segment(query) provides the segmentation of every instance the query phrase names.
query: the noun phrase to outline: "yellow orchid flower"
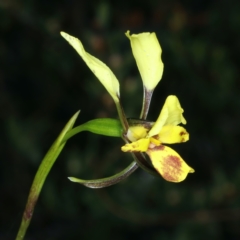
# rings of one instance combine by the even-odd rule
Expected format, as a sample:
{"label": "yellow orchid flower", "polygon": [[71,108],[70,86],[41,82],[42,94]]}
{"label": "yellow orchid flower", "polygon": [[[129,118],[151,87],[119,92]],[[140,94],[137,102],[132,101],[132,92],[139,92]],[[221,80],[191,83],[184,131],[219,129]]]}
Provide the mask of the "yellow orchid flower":
{"label": "yellow orchid flower", "polygon": [[[185,142],[189,139],[189,135],[185,129],[177,124],[187,124],[182,114],[183,110],[176,96],[169,96],[166,100],[164,105],[156,122],[143,125],[130,126],[125,116],[120,100],[119,82],[110,68],[98,59],[86,52],[80,40],[63,32],[60,33],[78,53],[110,94],[115,102],[123,129],[123,136],[127,138],[130,142],[122,147],[122,151],[127,152],[146,152],[150,158],[153,166],[166,180],[173,182],[179,182],[184,180],[188,173],[194,172],[175,151],[168,147],[163,145],[163,143],[169,144]],[[129,30],[125,34],[130,40],[132,51],[142,79],[144,88],[144,93],[142,109],[140,116],[141,119],[146,119],[148,112],[153,92],[156,86],[161,79],[163,74],[164,65],[161,59],[162,50],[155,33],[151,33],[147,32],[143,33],[130,35]]]}
{"label": "yellow orchid flower", "polygon": [[182,115],[183,111],[179,102],[178,98],[172,95],[168,96],[157,120],[153,125],[150,130],[144,126],[136,126],[130,127],[127,133],[127,137],[133,143],[125,144],[121,149],[125,152],[146,152],[150,158],[152,163],[154,167],[162,176],[166,180],[172,182],[179,182],[183,181],[186,177],[188,173],[193,173],[195,170],[188,166],[180,156],[179,154],[169,147],[162,145],[164,143],[169,144],[185,142],[189,140],[189,135],[186,130],[182,127],[177,125],[181,123],[186,125],[186,121]]}

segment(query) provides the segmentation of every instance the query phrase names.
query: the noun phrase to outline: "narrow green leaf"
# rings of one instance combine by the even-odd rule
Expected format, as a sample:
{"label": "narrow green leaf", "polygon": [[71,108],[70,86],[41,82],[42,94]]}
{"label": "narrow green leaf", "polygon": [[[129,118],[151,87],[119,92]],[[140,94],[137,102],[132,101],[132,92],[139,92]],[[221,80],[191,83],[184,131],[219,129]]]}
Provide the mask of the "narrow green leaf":
{"label": "narrow green leaf", "polygon": [[102,119],[97,119],[91,120],[72,129],[67,133],[62,142],[66,141],[73,136],[83,131],[88,131],[96,134],[113,137],[121,137],[122,135],[122,127],[120,121],[115,119],[105,118],[100,118]]}
{"label": "narrow green leaf", "polygon": [[47,153],[43,159],[39,167],[32,184],[29,194],[27,202],[23,215],[21,224],[17,235],[16,240],[20,240],[24,238],[27,229],[30,223],[34,210],[35,205],[37,201],[41,190],[47,176],[55,161],[59,155],[66,143],[66,141],[62,142],[62,141],[66,134],[73,126],[80,112],[79,110],[69,121],[64,128],[58,137],[52,145]]}

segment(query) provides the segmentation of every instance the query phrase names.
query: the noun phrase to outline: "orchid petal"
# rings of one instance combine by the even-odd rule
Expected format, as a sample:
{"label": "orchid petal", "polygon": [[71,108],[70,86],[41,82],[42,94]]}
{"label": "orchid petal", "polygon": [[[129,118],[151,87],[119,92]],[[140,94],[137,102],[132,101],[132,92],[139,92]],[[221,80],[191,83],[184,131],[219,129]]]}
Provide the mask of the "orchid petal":
{"label": "orchid petal", "polygon": [[88,66],[90,69],[103,85],[112,97],[115,102],[119,102],[120,93],[119,92],[119,83],[116,77],[106,64],[105,64],[101,61],[93,56],[86,52],[80,40],[64,32],[61,32],[62,37],[64,37],[69,43],[75,49],[85,62]]}
{"label": "orchid petal", "polygon": [[148,91],[149,91],[153,90],[161,79],[162,77],[164,65],[161,59],[162,50],[155,33],[151,33],[147,32],[146,33],[136,34],[130,35],[130,31],[127,31],[126,34],[130,41],[133,54],[137,65],[144,85]]}
{"label": "orchid petal", "polygon": [[150,137],[159,134],[159,133],[164,125],[177,125],[181,123],[186,124],[186,121],[182,114],[184,111],[181,107],[180,103],[177,97],[173,95],[169,95],[171,96],[168,96],[163,107],[157,120],[148,134],[147,137]]}
{"label": "orchid petal", "polygon": [[189,135],[185,128],[184,128],[180,126],[166,125],[167,126],[163,126],[160,132],[156,137],[160,142],[168,144],[180,143],[185,142],[189,140]]}
{"label": "orchid petal", "polygon": [[126,144],[120,148],[124,152],[146,152],[148,148],[150,143],[150,139],[149,138],[147,139],[148,138],[145,138],[141,139],[137,141],[127,144]]}
{"label": "orchid petal", "polygon": [[160,173],[165,180],[172,182],[180,182],[184,180],[188,174],[188,173],[192,173],[195,171],[191,167],[187,165],[177,152],[176,152],[172,149],[166,146],[160,145],[161,146],[157,146],[148,149],[147,153],[149,156],[155,169]]}

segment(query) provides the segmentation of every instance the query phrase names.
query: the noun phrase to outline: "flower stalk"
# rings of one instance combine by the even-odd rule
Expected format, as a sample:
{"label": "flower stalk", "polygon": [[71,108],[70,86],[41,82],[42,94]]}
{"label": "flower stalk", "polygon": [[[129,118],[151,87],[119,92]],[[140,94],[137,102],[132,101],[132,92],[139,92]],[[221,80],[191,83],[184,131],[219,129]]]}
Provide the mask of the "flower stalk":
{"label": "flower stalk", "polygon": [[153,90],[148,90],[144,85],[143,88],[143,100],[141,113],[140,115],[140,119],[141,119],[145,120],[147,117],[151,101],[153,93]]}
{"label": "flower stalk", "polygon": [[45,181],[48,174],[56,160],[59,155],[64,147],[66,143],[66,141],[62,143],[62,141],[67,132],[72,128],[80,112],[80,111],[76,112],[66,125],[62,131],[45,156],[40,165],[34,179],[31,187],[30,190],[27,202],[22,218],[21,224],[17,235],[16,240],[20,240],[24,239],[25,234],[31,221],[36,203],[40,194],[43,185]]}

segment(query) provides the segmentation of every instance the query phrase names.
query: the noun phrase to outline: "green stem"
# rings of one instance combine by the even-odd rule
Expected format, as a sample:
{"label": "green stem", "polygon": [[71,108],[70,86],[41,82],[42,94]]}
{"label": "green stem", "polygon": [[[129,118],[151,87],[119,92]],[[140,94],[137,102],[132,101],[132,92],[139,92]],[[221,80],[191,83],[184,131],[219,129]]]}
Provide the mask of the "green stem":
{"label": "green stem", "polygon": [[48,174],[56,160],[66,143],[66,142],[62,143],[62,140],[67,132],[72,128],[79,114],[79,110],[69,121],[64,128],[47,153],[41,163],[36,174],[31,187],[30,190],[26,206],[23,215],[21,224],[17,235],[16,240],[20,240],[24,239],[27,229],[31,221],[36,203],[40,194],[43,185]]}
{"label": "green stem", "polygon": [[115,102],[119,117],[121,123],[123,128],[123,132],[124,136],[126,134],[129,127],[127,119],[121,104],[120,99],[119,97],[119,102]]}
{"label": "green stem", "polygon": [[[25,235],[27,229],[31,221],[36,203],[40,194],[42,187],[49,172],[52,167],[53,164],[63,148],[65,144],[64,142],[57,150],[55,159],[44,159],[38,170],[31,187],[29,194],[28,199],[23,215],[21,224],[16,239],[17,240],[23,239]],[[49,151],[53,150],[51,148]]]}

